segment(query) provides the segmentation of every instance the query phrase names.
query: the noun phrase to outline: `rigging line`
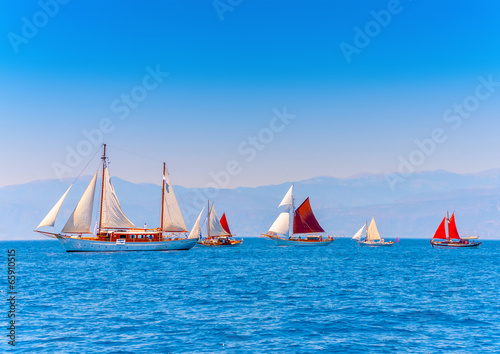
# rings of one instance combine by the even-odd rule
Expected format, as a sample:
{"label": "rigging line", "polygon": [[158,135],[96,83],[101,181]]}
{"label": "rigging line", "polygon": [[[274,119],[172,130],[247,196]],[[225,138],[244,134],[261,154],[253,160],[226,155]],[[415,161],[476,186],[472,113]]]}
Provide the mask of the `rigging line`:
{"label": "rigging line", "polygon": [[109,147],[134,155],[151,160],[152,161],[160,163],[162,163],[165,161],[160,161],[145,155],[134,152],[129,151],[122,148],[116,147],[118,146],[110,145],[106,145]]}
{"label": "rigging line", "polygon": [[93,160],[96,155],[100,150],[101,146],[102,148],[102,143],[100,147],[99,147],[91,158],[85,166],[81,171],[79,175],[76,177],[72,183],[73,184],[75,183],[78,178],[82,175],[85,170]]}

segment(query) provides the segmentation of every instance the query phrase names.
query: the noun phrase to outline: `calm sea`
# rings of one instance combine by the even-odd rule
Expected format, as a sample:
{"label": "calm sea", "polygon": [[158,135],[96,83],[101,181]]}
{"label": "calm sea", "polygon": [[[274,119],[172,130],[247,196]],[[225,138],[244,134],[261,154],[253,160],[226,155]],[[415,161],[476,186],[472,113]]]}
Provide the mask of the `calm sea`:
{"label": "calm sea", "polygon": [[[433,249],[427,240],[403,240],[393,248],[377,248],[361,247],[347,239],[336,240],[330,247],[310,248],[275,247],[269,240],[248,238],[240,248],[196,248],[185,252],[65,253],[58,241],[0,242],[3,270],[0,293],[7,301],[7,249],[15,249],[17,257],[16,302],[16,352],[33,353],[73,353],[96,352],[102,353],[299,352],[383,353],[392,352],[436,353],[443,352],[500,352],[500,242],[484,241],[481,249]],[[4,302],[0,334],[2,351],[8,350],[7,323],[8,303]]]}

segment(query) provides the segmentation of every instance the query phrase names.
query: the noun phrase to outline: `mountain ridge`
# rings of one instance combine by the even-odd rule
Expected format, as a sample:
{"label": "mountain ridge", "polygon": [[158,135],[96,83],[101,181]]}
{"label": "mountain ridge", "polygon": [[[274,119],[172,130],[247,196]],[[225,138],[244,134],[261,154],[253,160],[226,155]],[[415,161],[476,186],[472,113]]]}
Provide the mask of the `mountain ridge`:
{"label": "mountain ridge", "polygon": [[[496,231],[500,225],[500,170],[489,170],[475,174],[459,174],[443,171],[422,172],[408,177],[400,187],[393,192],[389,187],[384,176],[375,174],[354,178],[341,178],[322,176],[295,182],[296,206],[309,195],[312,207],[320,223],[329,234],[348,236],[355,233],[364,222],[375,216],[382,235],[387,238],[394,237],[430,238],[447,210],[456,210],[459,230],[464,234],[477,233],[486,238],[498,238]],[[74,179],[67,178],[60,180],[40,180],[0,188],[0,239],[40,239],[32,231],[65,191]],[[292,182],[255,187],[241,187],[215,190],[216,196],[212,198],[219,216],[225,211],[231,228],[239,236],[256,236],[267,230],[279,213],[278,205]],[[132,183],[114,176],[113,183],[124,212],[138,227],[146,223],[150,227],[158,227],[161,201],[161,186],[153,183]],[[207,192],[200,188],[189,188],[173,185],[189,230],[202,207],[206,206]],[[81,176],[74,185],[60,212],[55,230],[60,230],[81,196],[91,176]]]}

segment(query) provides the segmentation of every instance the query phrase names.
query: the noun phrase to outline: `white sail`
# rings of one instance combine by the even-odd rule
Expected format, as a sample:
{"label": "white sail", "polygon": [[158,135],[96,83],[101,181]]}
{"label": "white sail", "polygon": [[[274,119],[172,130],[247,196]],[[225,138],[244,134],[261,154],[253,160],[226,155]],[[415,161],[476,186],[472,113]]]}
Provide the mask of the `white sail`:
{"label": "white sail", "polygon": [[367,225],[363,225],[361,229],[352,237],[352,240],[360,240],[362,234],[366,226]]}
{"label": "white sail", "polygon": [[371,241],[380,240],[381,238],[376,225],[374,218],[372,218],[367,230],[367,236],[366,240],[369,241]]}
{"label": "white sail", "polygon": [[183,217],[178,203],[168,174],[163,176],[165,182],[164,185],[165,185],[163,205],[163,231],[168,232],[185,232],[187,231]]}
{"label": "white sail", "polygon": [[287,193],[280,204],[279,207],[284,206],[291,206],[293,203],[293,185],[292,185]]}
{"label": "white sail", "polygon": [[69,219],[61,232],[66,233],[91,233],[91,229],[92,215],[95,192],[97,176],[97,172],[96,172]]}
{"label": "white sail", "polygon": [[102,205],[102,228],[135,228],[135,225],[126,217],[121,208],[119,201],[112,184],[108,169],[106,166],[104,169],[104,189]]}
{"label": "white sail", "polygon": [[270,233],[275,233],[281,235],[287,236],[289,235],[289,231],[290,215],[289,213],[285,211],[286,212],[282,212],[272,225],[269,230]]}
{"label": "white sail", "polygon": [[224,230],[220,222],[220,220],[217,216],[213,204],[210,213],[210,221],[209,219],[210,224],[209,233],[209,237],[216,236],[232,236]]}
{"label": "white sail", "polygon": [[41,227],[47,227],[45,226],[53,227],[55,224],[56,219],[62,205],[66,197],[73,185],[71,185],[59,200],[36,228],[37,229]]}
{"label": "white sail", "polygon": [[200,222],[202,215],[204,211],[204,207],[203,209],[199,215],[188,237],[188,239],[199,239],[200,235],[200,228],[201,230]]}

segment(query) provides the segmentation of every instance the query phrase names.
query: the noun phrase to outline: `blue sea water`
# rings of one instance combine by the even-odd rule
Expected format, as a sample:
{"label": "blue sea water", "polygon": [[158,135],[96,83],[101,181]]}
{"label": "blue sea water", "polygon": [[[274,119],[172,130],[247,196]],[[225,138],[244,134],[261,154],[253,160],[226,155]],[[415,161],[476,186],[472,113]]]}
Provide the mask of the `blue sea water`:
{"label": "blue sea water", "polygon": [[[15,351],[23,353],[75,353],[94,352],[105,353],[298,352],[384,353],[391,352],[437,353],[444,352],[500,352],[500,242],[484,241],[481,249],[433,249],[427,240],[403,240],[392,248],[359,247],[356,243],[346,239],[336,240],[330,247],[308,248],[278,247],[268,240],[247,238],[240,248],[196,248],[182,252],[78,253],[65,253],[58,241],[0,242],[4,273],[0,294],[7,298],[7,249],[15,249],[17,256],[17,334]],[[11,351],[6,343],[8,302],[4,304],[0,348]]]}

